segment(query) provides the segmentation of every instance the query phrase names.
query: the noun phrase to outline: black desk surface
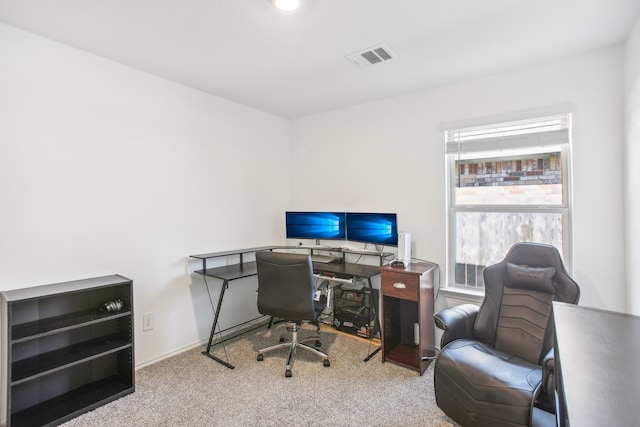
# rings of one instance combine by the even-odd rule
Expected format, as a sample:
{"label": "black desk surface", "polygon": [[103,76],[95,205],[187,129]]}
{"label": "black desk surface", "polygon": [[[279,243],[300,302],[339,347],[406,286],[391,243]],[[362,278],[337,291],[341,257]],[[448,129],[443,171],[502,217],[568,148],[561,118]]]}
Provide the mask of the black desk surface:
{"label": "black desk surface", "polygon": [[190,255],[190,257],[198,259],[207,259],[232,255],[238,255],[247,253],[251,253],[259,251],[281,248],[289,248],[286,246],[260,246],[262,247],[247,248],[243,249],[222,251],[204,254]]}
{"label": "black desk surface", "polygon": [[209,268],[205,270],[196,270],[195,272],[197,273],[227,281],[229,281],[246,277],[257,275],[257,271],[256,262],[245,262],[242,264],[235,264],[224,266]]}
{"label": "black desk surface", "polygon": [[370,278],[380,273],[380,267],[371,265],[350,263],[323,263],[313,262],[313,271],[325,275],[333,274],[339,277],[349,277]]}
{"label": "black desk surface", "polygon": [[553,306],[557,345],[555,354],[560,364],[567,417],[570,425],[574,427],[631,426],[640,425],[640,374],[638,367],[640,360],[640,317],[619,313],[554,302]]}
{"label": "black desk surface", "polygon": [[[380,267],[365,264],[343,263],[321,263],[313,262],[313,271],[325,275],[334,275],[340,278],[358,277],[361,278],[370,278],[380,273]],[[256,263],[252,261],[241,264],[236,264],[225,266],[209,268],[205,271],[197,269],[196,273],[228,281],[242,278],[257,275],[257,270]]]}
{"label": "black desk surface", "polygon": [[215,252],[202,254],[190,255],[191,258],[200,259],[204,260],[208,259],[233,255],[241,255],[249,253],[254,253],[258,251],[282,249],[301,249],[321,251],[326,251],[341,252],[345,254],[351,254],[377,256],[392,256],[394,253],[384,252],[379,252],[371,250],[361,249],[349,249],[338,247],[323,245],[272,245],[270,246],[264,246]]}

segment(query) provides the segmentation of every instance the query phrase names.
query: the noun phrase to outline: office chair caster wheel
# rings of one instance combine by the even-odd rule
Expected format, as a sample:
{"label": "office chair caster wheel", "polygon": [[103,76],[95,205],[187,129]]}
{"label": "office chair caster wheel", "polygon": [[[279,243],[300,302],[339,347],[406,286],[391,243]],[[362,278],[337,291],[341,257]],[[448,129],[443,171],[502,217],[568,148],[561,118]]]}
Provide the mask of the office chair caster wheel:
{"label": "office chair caster wheel", "polygon": [[315,342],[315,347],[321,347],[322,343],[321,345],[321,341],[317,340]]}
{"label": "office chair caster wheel", "polygon": [[324,367],[328,367],[330,366],[330,362],[329,359],[324,359],[323,364]]}
{"label": "office chair caster wheel", "polygon": [[292,377],[292,371],[290,369],[286,369],[288,370],[285,370],[285,377],[288,378]]}
{"label": "office chair caster wheel", "polygon": [[262,354],[258,354],[257,357],[257,361],[263,361],[264,359],[264,355]]}

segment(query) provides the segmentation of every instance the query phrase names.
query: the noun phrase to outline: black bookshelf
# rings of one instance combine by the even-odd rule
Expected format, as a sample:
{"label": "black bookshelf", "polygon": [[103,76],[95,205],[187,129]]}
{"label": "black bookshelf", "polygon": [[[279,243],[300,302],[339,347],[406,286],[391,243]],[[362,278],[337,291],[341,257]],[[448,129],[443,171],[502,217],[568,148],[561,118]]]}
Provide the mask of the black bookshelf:
{"label": "black bookshelf", "polygon": [[[118,275],[109,276],[8,291],[0,293],[2,301],[3,347],[7,349],[2,361],[6,394],[3,405],[6,426],[29,426],[56,425],[132,392],[135,387],[133,318],[133,281]],[[118,310],[110,312],[100,309],[106,302],[120,300],[121,304]]]}

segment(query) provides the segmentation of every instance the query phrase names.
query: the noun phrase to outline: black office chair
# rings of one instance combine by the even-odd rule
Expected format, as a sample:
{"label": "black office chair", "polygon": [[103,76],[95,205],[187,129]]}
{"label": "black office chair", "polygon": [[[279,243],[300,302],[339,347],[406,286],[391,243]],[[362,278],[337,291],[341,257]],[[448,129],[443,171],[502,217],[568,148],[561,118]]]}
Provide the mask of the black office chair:
{"label": "black office chair", "polygon": [[445,309],[434,315],[436,324],[442,330],[441,351],[434,366],[434,385],[437,405],[450,417],[464,427],[478,427],[555,425],[553,414],[553,372],[554,368],[553,351],[554,333],[552,315],[552,301],[577,304],[581,290],[566,271],[558,251],[554,246],[532,243],[516,243],[501,262],[484,269],[485,297],[481,306],[466,304]]}
{"label": "black office chair", "polygon": [[285,367],[285,377],[292,377],[292,359],[297,349],[302,349],[322,357],[324,366],[331,366],[327,354],[304,343],[314,341],[316,346],[320,346],[319,335],[310,336],[302,340],[298,340],[298,329],[303,322],[311,322],[316,324],[318,335],[320,328],[317,319],[324,306],[324,302],[315,300],[316,288],[314,282],[312,263],[310,255],[265,251],[256,253],[258,285],[258,309],[260,313],[271,317],[286,320],[288,329],[292,332],[291,337],[280,336],[280,343],[260,350],[257,356],[257,361],[262,361],[266,352],[289,346],[289,351]]}

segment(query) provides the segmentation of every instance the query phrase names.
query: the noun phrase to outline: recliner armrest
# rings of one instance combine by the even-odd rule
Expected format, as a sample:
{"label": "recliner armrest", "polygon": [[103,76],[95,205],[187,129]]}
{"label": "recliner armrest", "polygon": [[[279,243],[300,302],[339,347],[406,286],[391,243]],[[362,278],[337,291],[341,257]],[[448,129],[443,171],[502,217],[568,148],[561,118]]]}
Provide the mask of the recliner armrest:
{"label": "recliner armrest", "polygon": [[549,396],[553,396],[554,384],[553,376],[555,372],[555,359],[554,348],[551,348],[545,356],[543,360],[543,376],[542,380],[543,392],[547,393]]}
{"label": "recliner armrest", "polygon": [[474,336],[473,329],[479,308],[476,304],[463,304],[444,309],[434,314],[435,323],[438,328],[444,331],[441,338],[440,347],[441,349],[450,342],[459,339],[473,339]]}
{"label": "recliner armrest", "polygon": [[544,409],[549,412],[555,413],[555,386],[554,382],[555,366],[555,359],[554,350],[552,347],[544,357],[542,363],[542,375],[541,388],[536,400],[536,405]]}
{"label": "recliner armrest", "polygon": [[549,370],[551,374],[553,374],[555,370],[555,359],[554,348],[551,348],[547,353],[544,358],[543,361],[543,368]]}

